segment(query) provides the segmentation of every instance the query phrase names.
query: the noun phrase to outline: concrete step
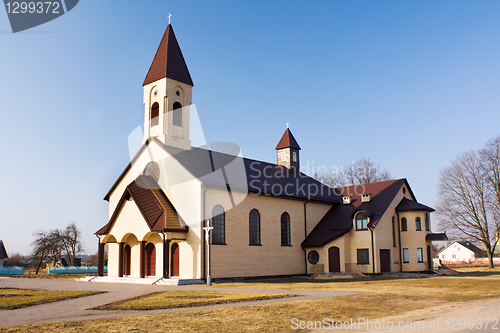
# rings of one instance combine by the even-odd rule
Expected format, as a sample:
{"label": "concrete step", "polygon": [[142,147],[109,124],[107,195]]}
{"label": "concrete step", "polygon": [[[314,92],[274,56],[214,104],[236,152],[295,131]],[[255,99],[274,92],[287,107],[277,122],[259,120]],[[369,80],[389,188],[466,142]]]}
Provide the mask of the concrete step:
{"label": "concrete step", "polygon": [[149,284],[150,285],[156,282],[159,286],[160,284],[167,285],[178,285],[197,284],[201,284],[205,283],[203,280],[199,279],[172,278],[160,280],[158,282],[159,277],[148,277],[144,278],[130,277],[111,277],[105,276],[103,277],[87,276],[83,278],[77,279],[75,281],[90,282],[96,282],[119,283]]}

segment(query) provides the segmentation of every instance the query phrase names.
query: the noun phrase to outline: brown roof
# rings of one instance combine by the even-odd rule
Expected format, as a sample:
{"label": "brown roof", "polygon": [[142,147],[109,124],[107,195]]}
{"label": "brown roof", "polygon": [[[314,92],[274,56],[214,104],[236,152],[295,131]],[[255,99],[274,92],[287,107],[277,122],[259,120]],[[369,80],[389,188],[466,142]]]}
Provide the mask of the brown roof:
{"label": "brown roof", "polygon": [[180,231],[187,232],[188,228],[181,225],[178,215],[174,207],[165,195],[153,178],[149,176],[140,176],[128,185],[108,224],[97,231],[96,234],[106,234],[114,222],[120,211],[124,201],[131,197],[133,199],[148,225],[151,231]]}
{"label": "brown roof", "polygon": [[[343,205],[333,206],[325,215],[302,243],[303,247],[321,246],[331,241],[340,237],[349,231],[353,226],[353,219],[355,214],[359,211],[364,211],[370,218],[369,227],[375,227],[382,216],[389,206],[400,189],[405,184],[412,194],[406,179],[394,180],[336,188],[339,198],[343,196],[351,196],[351,203],[347,205]],[[371,194],[371,200],[368,202],[361,202],[361,194]]]}
{"label": "brown roof", "polygon": [[156,53],[146,77],[144,81],[143,86],[166,77],[172,79],[194,86],[187,66],[180,48],[171,25],[169,24],[163,36]]}
{"label": "brown roof", "polygon": [[299,150],[301,149],[294,137],[289,129],[290,128],[287,128],[279,142],[275,149],[276,150],[287,148],[294,148]]}

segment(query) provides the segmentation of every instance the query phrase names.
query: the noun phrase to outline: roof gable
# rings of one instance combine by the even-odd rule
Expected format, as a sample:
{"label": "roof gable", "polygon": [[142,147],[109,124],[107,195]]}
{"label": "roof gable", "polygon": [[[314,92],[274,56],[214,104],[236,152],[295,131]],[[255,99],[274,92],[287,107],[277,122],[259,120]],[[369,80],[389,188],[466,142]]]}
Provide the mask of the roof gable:
{"label": "roof gable", "polygon": [[171,25],[169,24],[163,36],[156,53],[149,70],[144,81],[143,86],[163,78],[169,78],[194,86],[187,66]]}
{"label": "roof gable", "polygon": [[2,240],[0,240],[0,259],[8,259],[8,256]]}
{"label": "roof gable", "polygon": [[[406,179],[393,180],[359,185],[349,186],[337,188],[339,197],[344,196],[351,196],[351,204],[334,206],[330,209],[306,238],[302,244],[302,247],[306,247],[321,246],[346,234],[353,226],[353,218],[357,211],[364,211],[370,218],[369,226],[375,227],[396,196],[401,187],[406,184],[409,189]],[[371,194],[371,198],[370,202],[362,202],[361,198],[362,194]]]}
{"label": "roof gable", "polygon": [[300,150],[301,149],[290,130],[287,128],[275,149],[276,150],[287,148],[292,148]]}
{"label": "roof gable", "polygon": [[111,227],[118,216],[124,201],[131,197],[134,201],[149,227],[150,231],[187,231],[188,227],[182,226],[178,215],[174,207],[165,195],[155,180],[149,176],[140,176],[128,185],[109,222],[103,227],[96,232],[96,234],[104,234],[108,233]]}

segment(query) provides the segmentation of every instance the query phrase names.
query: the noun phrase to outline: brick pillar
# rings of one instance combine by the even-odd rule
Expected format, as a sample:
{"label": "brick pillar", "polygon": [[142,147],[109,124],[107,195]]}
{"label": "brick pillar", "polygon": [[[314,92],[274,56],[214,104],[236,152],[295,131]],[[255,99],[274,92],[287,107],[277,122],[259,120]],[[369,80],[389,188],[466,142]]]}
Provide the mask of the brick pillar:
{"label": "brick pillar", "polygon": [[105,243],[101,243],[99,239],[98,252],[98,276],[104,276],[104,257],[105,247]]}
{"label": "brick pillar", "polygon": [[144,278],[145,276],[145,247],[146,241],[141,241],[140,244],[140,278]]}
{"label": "brick pillar", "polygon": [[126,243],[120,242],[118,244],[118,277],[123,277],[124,269],[124,257],[123,259],[124,245]]}

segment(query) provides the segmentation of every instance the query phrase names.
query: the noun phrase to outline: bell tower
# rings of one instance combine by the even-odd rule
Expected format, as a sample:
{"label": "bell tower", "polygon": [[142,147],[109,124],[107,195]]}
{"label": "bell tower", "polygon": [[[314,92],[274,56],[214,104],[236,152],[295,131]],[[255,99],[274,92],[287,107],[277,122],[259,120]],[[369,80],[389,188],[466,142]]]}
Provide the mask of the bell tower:
{"label": "bell tower", "polygon": [[145,107],[144,137],[143,142],[154,136],[167,145],[187,150],[191,149],[191,144],[189,132],[190,124],[190,106],[192,102],[192,89],[194,85],[180,48],[170,23],[163,36],[143,84],[143,100]]}
{"label": "bell tower", "polygon": [[287,125],[287,128],[275,149],[277,152],[277,164],[285,167],[289,169],[295,169],[296,171],[300,170],[299,155],[299,151],[301,149]]}

